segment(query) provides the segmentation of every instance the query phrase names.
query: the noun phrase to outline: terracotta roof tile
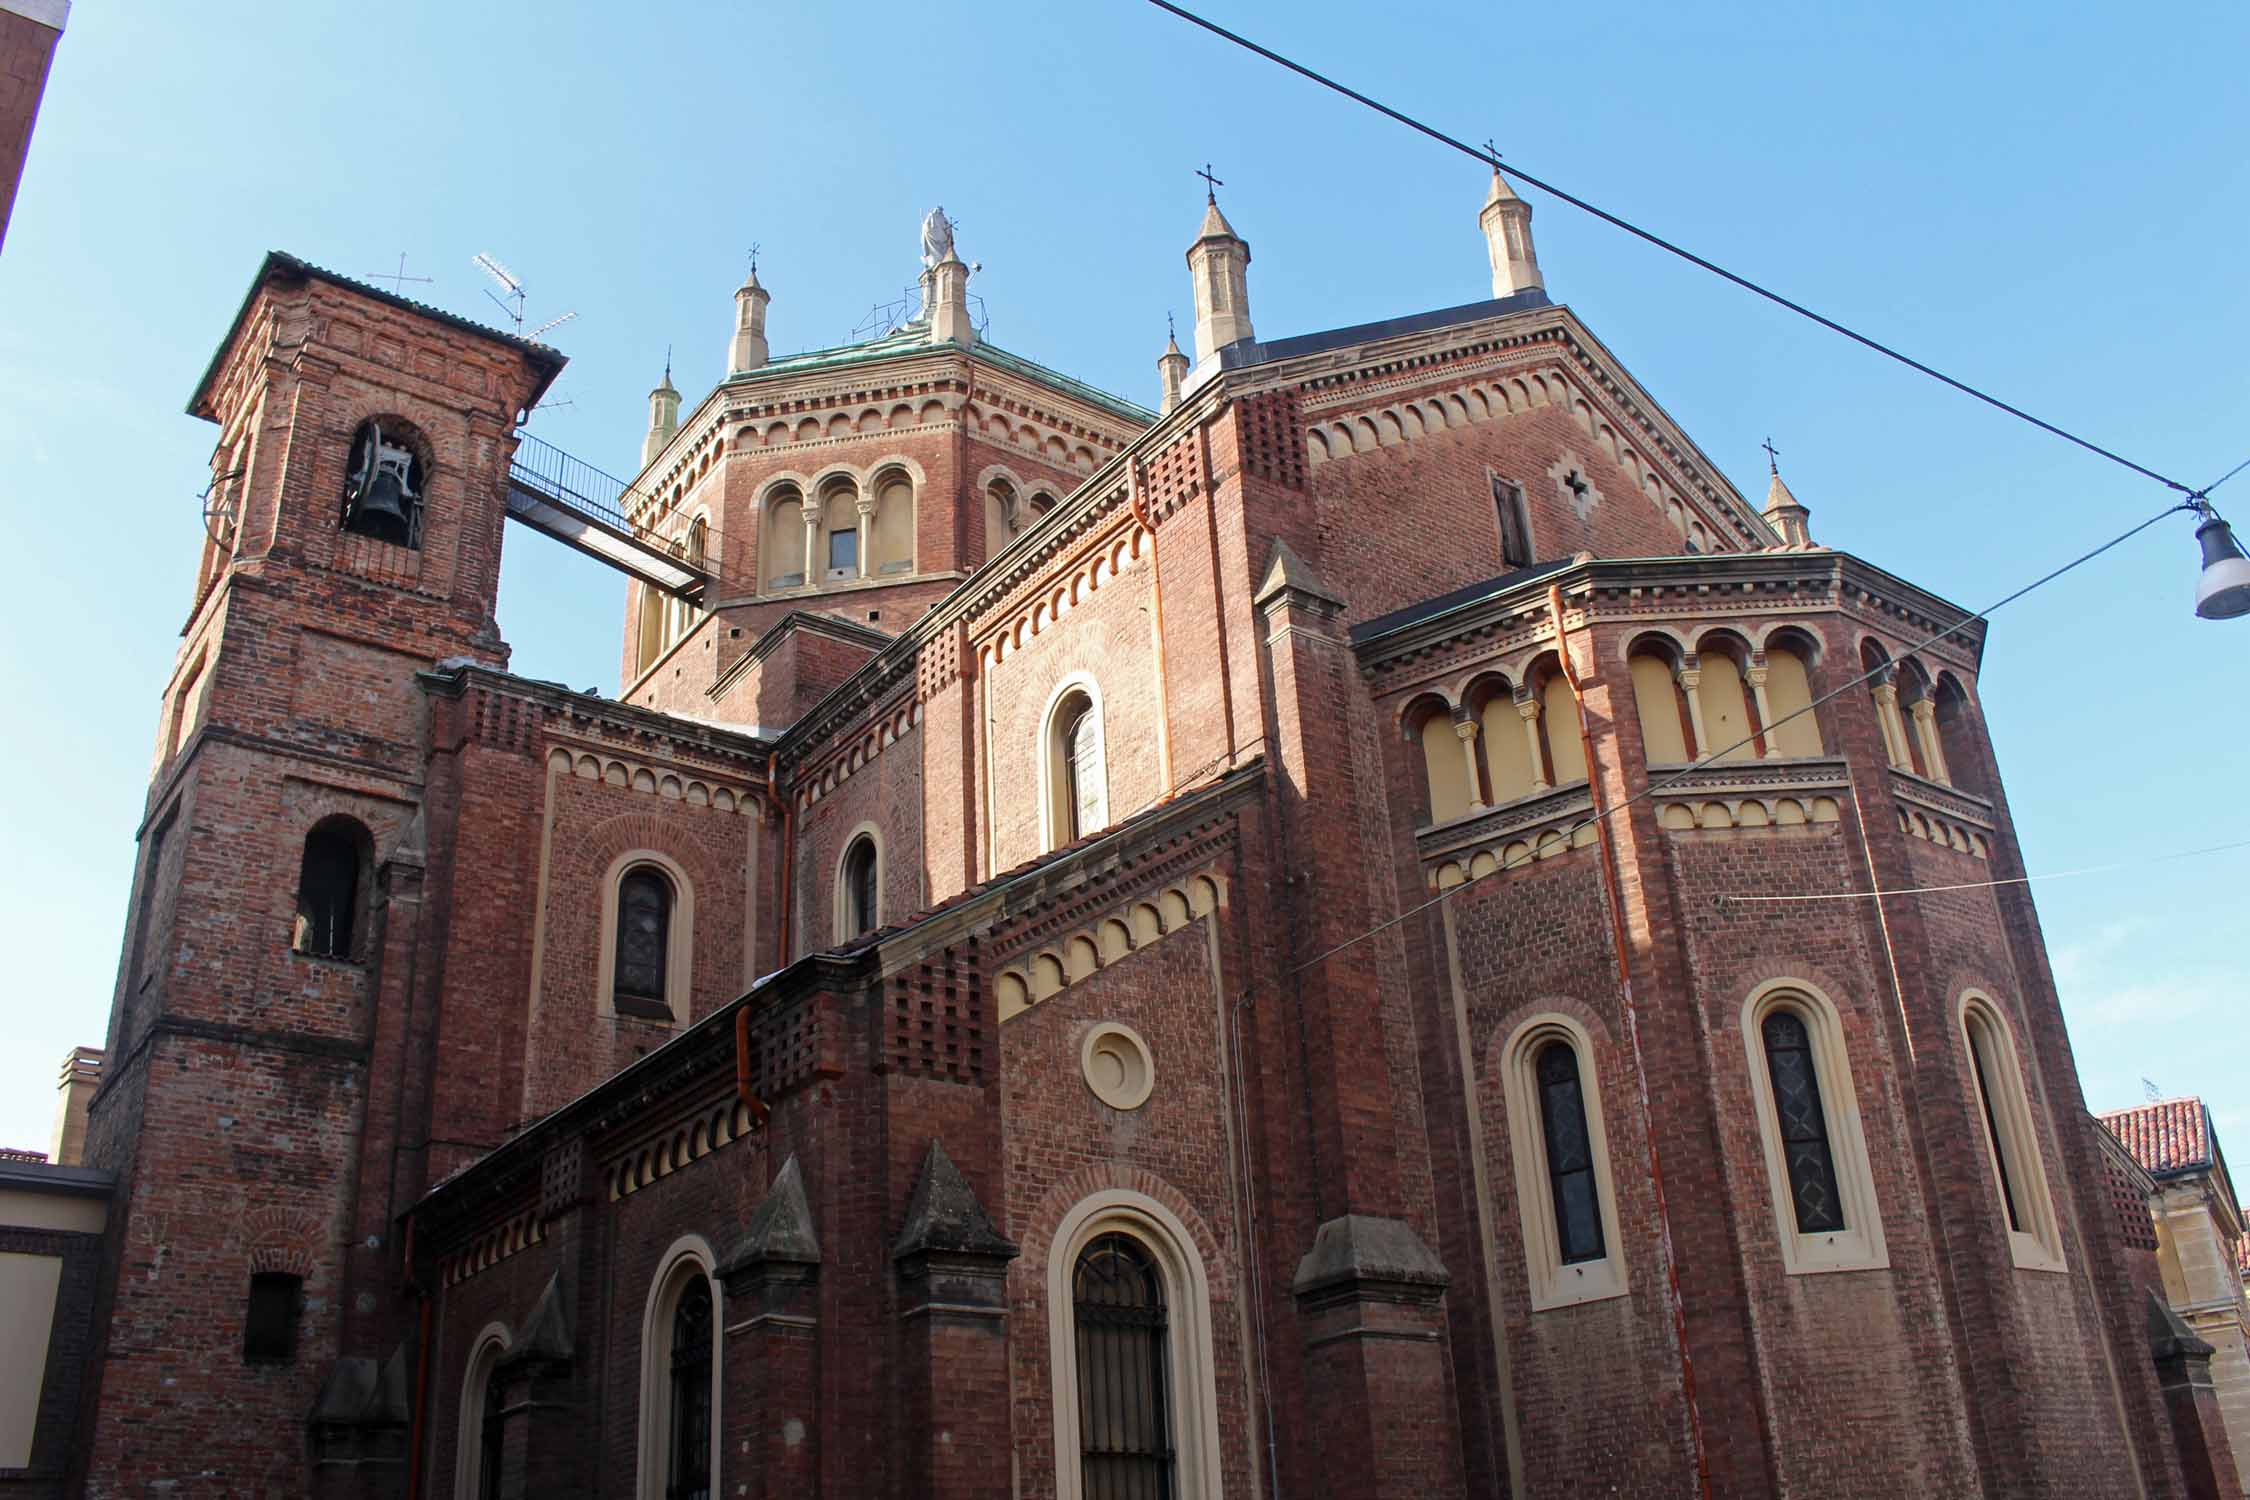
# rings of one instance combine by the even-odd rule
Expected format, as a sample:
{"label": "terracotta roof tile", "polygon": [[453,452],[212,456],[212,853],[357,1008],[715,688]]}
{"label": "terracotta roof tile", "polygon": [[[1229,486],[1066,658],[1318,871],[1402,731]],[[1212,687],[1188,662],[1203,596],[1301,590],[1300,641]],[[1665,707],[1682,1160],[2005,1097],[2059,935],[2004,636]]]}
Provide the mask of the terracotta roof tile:
{"label": "terracotta roof tile", "polygon": [[2104,1113],[2099,1117],[2133,1156],[2152,1175],[2163,1176],[2208,1169],[2217,1164],[2215,1143],[2208,1110],[2199,1098],[2190,1097],[2156,1102],[2126,1110]]}

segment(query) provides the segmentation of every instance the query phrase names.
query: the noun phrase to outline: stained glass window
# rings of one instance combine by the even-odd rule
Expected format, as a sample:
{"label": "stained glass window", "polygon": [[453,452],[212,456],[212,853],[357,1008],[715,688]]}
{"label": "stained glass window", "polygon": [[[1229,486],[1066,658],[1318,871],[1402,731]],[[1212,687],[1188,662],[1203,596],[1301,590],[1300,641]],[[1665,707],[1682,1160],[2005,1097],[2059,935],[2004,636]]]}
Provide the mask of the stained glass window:
{"label": "stained glass window", "polygon": [[1803,1018],[1792,1010],[1778,1009],[1767,1015],[1761,1026],[1788,1182],[1798,1231],[1809,1234],[1839,1231],[1846,1227],[1812,1042]]}
{"label": "stained glass window", "polygon": [[1542,1127],[1561,1263],[1568,1264],[1599,1259],[1606,1253],[1592,1150],[1576,1051],[1569,1043],[1558,1040],[1545,1045],[1536,1062]]}
{"label": "stained glass window", "polygon": [[1162,1275],[1146,1247],[1128,1235],[1110,1233],[1093,1241],[1079,1256],[1073,1278],[1082,1487],[1086,1500],[1168,1500],[1175,1492],[1175,1458],[1171,1434],[1166,1300]]}
{"label": "stained glass window", "polygon": [[1106,823],[1106,786],[1101,726],[1090,700],[1082,699],[1065,718],[1062,733],[1062,750],[1067,787],[1066,815],[1068,825],[1062,842],[1072,841],[1098,829]]}
{"label": "stained glass window", "polygon": [[668,1018],[671,1014],[666,986],[672,892],[669,881],[656,870],[643,866],[626,873],[619,888],[613,1004],[623,1014]]}
{"label": "stained glass window", "polygon": [[857,936],[872,931],[876,924],[878,911],[876,850],[872,840],[863,837],[855,842],[846,856],[845,877],[848,935]]}

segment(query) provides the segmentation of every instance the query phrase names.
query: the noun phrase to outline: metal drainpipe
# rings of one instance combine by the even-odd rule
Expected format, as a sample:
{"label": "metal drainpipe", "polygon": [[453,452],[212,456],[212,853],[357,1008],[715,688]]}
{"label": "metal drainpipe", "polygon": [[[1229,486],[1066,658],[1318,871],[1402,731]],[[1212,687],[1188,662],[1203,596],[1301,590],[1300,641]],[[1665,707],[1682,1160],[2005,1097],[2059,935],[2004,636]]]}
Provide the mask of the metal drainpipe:
{"label": "metal drainpipe", "polygon": [[[426,1457],[424,1450],[434,1304],[434,1298],[424,1289],[421,1299],[415,1387],[409,1445],[410,1467],[408,1475],[407,1500],[418,1500]],[[407,1268],[411,1274],[415,1221],[410,1216],[407,1221],[405,1252]]]}
{"label": "metal drainpipe", "polygon": [[777,773],[778,751],[769,752],[767,794],[774,802],[780,813],[782,854],[777,893],[775,970],[786,966],[789,959],[790,935],[790,911],[794,854],[794,820],[789,799],[779,794]]}
{"label": "metal drainpipe", "polygon": [[1135,518],[1149,536],[1149,563],[1152,595],[1151,602],[1159,696],[1159,736],[1162,771],[1162,797],[1168,799],[1174,789],[1174,769],[1169,726],[1167,657],[1163,616],[1161,582],[1156,531],[1145,505],[1140,488],[1140,464],[1136,461],[1128,466],[1128,504]]}
{"label": "metal drainpipe", "polygon": [[1623,921],[1621,887],[1611,831],[1604,811],[1592,740],[1581,691],[1581,683],[1564,630],[1561,588],[1551,583],[1547,593],[1558,658],[1572,692],[1583,757],[1587,768],[1592,826],[1596,829],[1615,957],[1660,1230],[1667,1291],[1679,1357],[1699,1494],[1707,1500],[1711,1493],[1708,1461],[1698,1404],[1657,1135],[1650,1106],[1650,1087],[1638,1032],[1637,1009],[1628,964],[1628,943]]}

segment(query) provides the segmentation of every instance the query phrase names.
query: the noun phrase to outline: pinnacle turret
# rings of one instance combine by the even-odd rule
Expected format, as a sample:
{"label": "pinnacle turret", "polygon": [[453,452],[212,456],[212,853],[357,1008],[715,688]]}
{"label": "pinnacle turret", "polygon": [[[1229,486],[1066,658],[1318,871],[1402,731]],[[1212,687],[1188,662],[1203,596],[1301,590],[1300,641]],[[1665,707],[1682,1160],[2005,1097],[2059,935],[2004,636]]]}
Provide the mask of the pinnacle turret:
{"label": "pinnacle turret", "polygon": [[1496,165],[1479,220],[1487,241],[1494,298],[1504,298],[1530,290],[1543,290],[1543,277],[1539,267],[1531,233],[1532,206],[1519,197]]}

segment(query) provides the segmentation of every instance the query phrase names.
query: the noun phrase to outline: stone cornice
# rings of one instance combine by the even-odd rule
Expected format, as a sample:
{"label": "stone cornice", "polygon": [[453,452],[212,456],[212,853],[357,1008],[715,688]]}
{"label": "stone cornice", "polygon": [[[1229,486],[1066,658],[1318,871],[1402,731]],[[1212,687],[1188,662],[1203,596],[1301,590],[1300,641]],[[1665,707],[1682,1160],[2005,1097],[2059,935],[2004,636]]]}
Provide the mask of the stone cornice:
{"label": "stone cornice", "polygon": [[630,737],[661,737],[689,750],[753,767],[750,778],[762,783],[771,743],[739,729],[687,719],[601,697],[575,692],[555,683],[521,677],[484,666],[466,663],[417,674],[427,692],[459,699],[472,683],[480,690],[537,705],[555,716]]}

